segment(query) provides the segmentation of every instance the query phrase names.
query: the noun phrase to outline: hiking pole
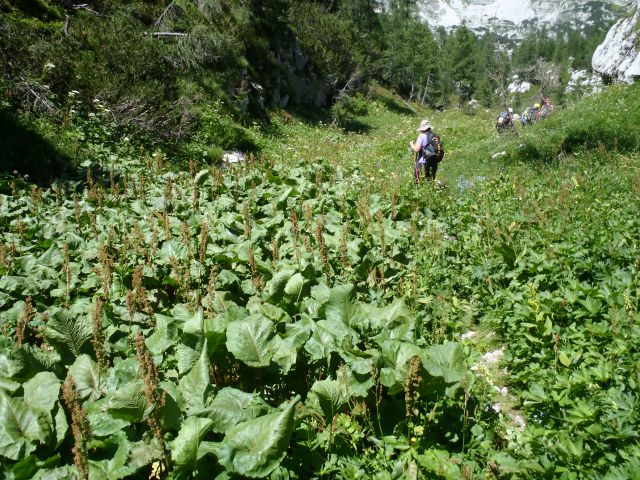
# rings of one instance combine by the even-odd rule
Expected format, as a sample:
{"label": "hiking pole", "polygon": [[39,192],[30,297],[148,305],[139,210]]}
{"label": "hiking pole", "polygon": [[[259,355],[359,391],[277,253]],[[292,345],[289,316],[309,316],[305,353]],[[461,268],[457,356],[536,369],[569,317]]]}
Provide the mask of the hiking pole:
{"label": "hiking pole", "polygon": [[414,150],[412,158],[413,160],[414,177],[416,186],[419,186],[420,180],[420,176],[419,167],[417,163],[417,154]]}

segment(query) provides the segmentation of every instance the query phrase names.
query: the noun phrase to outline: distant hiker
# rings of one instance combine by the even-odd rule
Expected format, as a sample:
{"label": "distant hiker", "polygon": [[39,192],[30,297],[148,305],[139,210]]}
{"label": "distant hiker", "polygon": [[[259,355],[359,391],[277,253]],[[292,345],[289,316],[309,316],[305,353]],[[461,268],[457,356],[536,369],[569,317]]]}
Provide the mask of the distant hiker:
{"label": "distant hiker", "polygon": [[444,149],[440,137],[433,132],[433,128],[429,121],[425,119],[420,124],[417,130],[420,134],[415,142],[409,142],[410,147],[414,153],[414,172],[416,184],[419,184],[421,167],[423,167],[425,176],[428,182],[435,180],[438,164],[444,157]]}
{"label": "distant hiker", "polygon": [[549,98],[545,98],[543,104],[540,109],[540,112],[539,117],[542,118],[550,116],[553,112],[554,110],[554,106]]}
{"label": "distant hiker", "polygon": [[496,118],[496,128],[499,134],[508,129],[513,128],[513,108],[509,107],[504,111],[499,114]]}
{"label": "distant hiker", "polygon": [[523,126],[525,126],[534,123],[539,117],[540,105],[541,104],[537,103],[532,106],[528,107],[523,113],[520,120]]}

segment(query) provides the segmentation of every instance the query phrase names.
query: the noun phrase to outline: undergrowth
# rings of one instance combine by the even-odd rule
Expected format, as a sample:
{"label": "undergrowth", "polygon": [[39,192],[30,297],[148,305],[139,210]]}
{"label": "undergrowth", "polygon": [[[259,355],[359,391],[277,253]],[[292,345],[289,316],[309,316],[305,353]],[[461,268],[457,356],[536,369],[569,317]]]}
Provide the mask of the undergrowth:
{"label": "undergrowth", "polygon": [[[636,433],[640,427],[639,329],[640,319],[640,175],[638,147],[638,87],[615,87],[510,137],[495,134],[492,112],[426,111],[384,92],[373,97],[356,131],[280,112],[269,129],[254,126],[249,134],[261,152],[260,161],[222,170],[193,158],[188,171],[174,171],[163,152],[138,150],[123,139],[95,150],[86,160],[86,181],[58,182],[46,190],[9,177],[0,196],[0,329],[0,458],[8,478],[86,477],[95,478],[411,478],[632,478],[640,462]],[[441,183],[414,185],[408,143],[423,117],[430,118],[448,151],[438,173]],[[100,130],[98,120],[77,132]],[[79,149],[95,144],[76,136]]]}

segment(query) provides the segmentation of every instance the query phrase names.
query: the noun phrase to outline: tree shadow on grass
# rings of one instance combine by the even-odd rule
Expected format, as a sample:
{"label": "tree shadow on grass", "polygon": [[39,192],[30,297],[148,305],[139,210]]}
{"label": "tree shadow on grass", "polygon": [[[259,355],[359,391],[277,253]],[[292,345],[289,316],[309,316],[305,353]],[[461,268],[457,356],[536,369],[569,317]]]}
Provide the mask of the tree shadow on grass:
{"label": "tree shadow on grass", "polygon": [[[329,109],[313,108],[304,106],[289,110],[290,114],[296,119],[309,126],[326,125],[334,125],[334,120]],[[373,127],[356,117],[355,118],[347,119],[336,125],[347,133],[365,134],[371,131]]]}
{"label": "tree shadow on grass", "polygon": [[314,107],[304,105],[302,106],[297,106],[289,110],[292,115],[298,120],[308,125],[316,125],[320,123],[327,124],[333,123],[330,111],[326,108]]}
{"label": "tree shadow on grass", "polygon": [[344,122],[341,126],[344,131],[351,133],[361,134],[365,134],[371,131],[372,127],[368,124],[361,121],[357,119],[353,119]]}
{"label": "tree shadow on grass", "polygon": [[49,185],[57,178],[71,176],[76,169],[71,159],[59,151],[54,145],[32,129],[24,125],[12,114],[5,110],[0,110],[0,154],[0,174],[6,174],[29,175],[28,180],[41,185]]}
{"label": "tree shadow on grass", "polygon": [[394,98],[386,96],[380,96],[375,99],[383,104],[389,111],[402,115],[415,116],[417,112],[411,109],[407,106],[400,103]]}

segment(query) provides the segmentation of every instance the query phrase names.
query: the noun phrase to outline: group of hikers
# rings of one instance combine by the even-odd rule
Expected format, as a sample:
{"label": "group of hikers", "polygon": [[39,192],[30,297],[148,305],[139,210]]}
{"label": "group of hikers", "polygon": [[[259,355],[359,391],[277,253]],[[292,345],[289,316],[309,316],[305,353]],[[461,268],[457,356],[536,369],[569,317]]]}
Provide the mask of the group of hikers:
{"label": "group of hikers", "polygon": [[[542,118],[547,117],[553,113],[554,107],[550,99],[543,97],[540,102],[535,103],[533,106],[527,107],[519,118],[522,125],[526,126],[535,122]],[[510,129],[514,128],[514,119],[513,108],[509,107],[507,109],[499,114],[496,119],[496,130],[500,133]]]}
{"label": "group of hikers", "polygon": [[[422,174],[427,181],[434,181],[439,163],[444,159],[444,148],[440,136],[435,133],[429,120],[423,119],[417,129],[419,133],[416,141],[410,141],[409,146],[413,153],[414,178],[417,186],[419,184]],[[552,114],[554,107],[550,99],[542,96],[542,100],[527,108],[519,118],[522,125],[526,126]],[[505,111],[501,112],[496,119],[496,128],[499,133],[514,128],[514,117],[513,108],[508,107]]]}

